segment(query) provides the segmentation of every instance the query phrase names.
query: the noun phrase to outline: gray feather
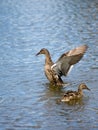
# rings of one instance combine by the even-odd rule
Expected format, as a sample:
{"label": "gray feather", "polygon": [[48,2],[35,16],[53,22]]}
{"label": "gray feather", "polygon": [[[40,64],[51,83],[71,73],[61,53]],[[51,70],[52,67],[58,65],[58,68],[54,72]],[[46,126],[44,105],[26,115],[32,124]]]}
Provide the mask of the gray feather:
{"label": "gray feather", "polygon": [[72,50],[67,52],[67,53],[62,54],[61,56],[55,64],[56,65],[54,65],[51,67],[53,70],[57,75],[62,76],[62,75],[66,76],[71,66],[79,62],[83,56],[87,48],[87,46],[85,45],[78,47]]}

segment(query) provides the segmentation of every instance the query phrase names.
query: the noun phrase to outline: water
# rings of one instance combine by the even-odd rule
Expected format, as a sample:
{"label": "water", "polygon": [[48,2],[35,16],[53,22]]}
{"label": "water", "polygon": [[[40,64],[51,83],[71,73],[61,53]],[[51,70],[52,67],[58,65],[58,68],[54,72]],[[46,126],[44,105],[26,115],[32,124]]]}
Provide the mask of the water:
{"label": "water", "polygon": [[[97,0],[61,0],[20,0],[1,0],[0,3],[0,130],[30,130],[34,129],[43,130],[65,130],[63,129],[72,130],[98,130],[98,64],[98,34],[97,26],[98,20],[98,4]],[[35,55],[41,48],[45,47],[50,51],[53,61],[56,61],[62,53],[83,44],[87,44],[89,47],[85,55],[81,61],[76,65],[68,76],[62,79],[70,84],[68,86],[61,89],[51,87],[43,72],[44,60],[44,56],[35,57]],[[78,86],[82,82],[86,83],[91,90],[92,91],[85,91],[83,100],[75,104],[71,104],[59,103],[57,102],[62,96],[65,90],[71,89],[76,90]]]}

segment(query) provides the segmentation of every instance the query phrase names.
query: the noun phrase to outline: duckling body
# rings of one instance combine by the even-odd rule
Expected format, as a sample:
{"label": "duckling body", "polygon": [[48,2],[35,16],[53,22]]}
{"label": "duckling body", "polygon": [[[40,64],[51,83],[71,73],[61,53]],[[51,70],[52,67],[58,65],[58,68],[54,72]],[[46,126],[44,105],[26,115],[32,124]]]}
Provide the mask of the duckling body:
{"label": "duckling body", "polygon": [[63,76],[67,76],[68,73],[71,67],[75,64],[80,61],[87,49],[87,46],[86,45],[82,45],[82,46],[76,48],[67,52],[67,53],[62,54],[60,58],[56,61],[58,62],[53,63],[53,62],[51,58],[50,54],[48,50],[44,48],[40,50],[41,51],[36,54],[36,55],[43,54],[45,55],[45,67],[44,65],[45,74],[47,78],[52,84],[62,86],[64,83],[62,79],[60,78]]}
{"label": "duckling body", "polygon": [[68,91],[66,92],[61,100],[63,102],[69,102],[73,100],[76,100],[80,99],[83,95],[83,89],[91,90],[85,85],[87,84],[81,83],[78,88],[78,91]]}

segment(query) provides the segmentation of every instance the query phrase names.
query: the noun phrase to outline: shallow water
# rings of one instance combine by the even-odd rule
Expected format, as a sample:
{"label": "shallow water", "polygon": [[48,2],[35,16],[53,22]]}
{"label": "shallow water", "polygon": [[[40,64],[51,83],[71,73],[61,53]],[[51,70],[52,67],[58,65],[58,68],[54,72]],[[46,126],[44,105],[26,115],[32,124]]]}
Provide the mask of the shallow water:
{"label": "shallow water", "polygon": [[[98,64],[98,32],[97,28],[98,18],[98,4],[97,0],[61,0],[25,0],[21,1],[17,0],[1,0],[0,3],[0,130],[30,130],[34,129],[45,130],[65,130],[63,129],[72,130],[93,130],[91,129],[98,130]],[[45,47],[50,51],[53,61],[56,61],[62,53],[83,44],[87,44],[89,47],[84,57],[79,63],[75,65],[71,72],[68,76],[62,79],[69,84],[68,86],[60,89],[58,88],[53,88],[49,83],[44,74],[44,56],[35,57],[35,55],[41,48]],[[76,90],[78,86],[82,82],[86,83],[91,90],[92,91],[85,91],[83,99],[79,102],[70,104],[60,103],[58,101],[62,96],[65,91],[71,89]]]}

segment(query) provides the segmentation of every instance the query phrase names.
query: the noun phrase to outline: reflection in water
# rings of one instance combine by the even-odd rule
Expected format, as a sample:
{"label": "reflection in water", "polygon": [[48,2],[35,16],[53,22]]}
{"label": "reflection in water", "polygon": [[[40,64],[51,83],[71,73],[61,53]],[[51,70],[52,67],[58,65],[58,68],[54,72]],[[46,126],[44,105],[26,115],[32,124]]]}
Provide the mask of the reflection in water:
{"label": "reflection in water", "polygon": [[[77,129],[82,130],[86,128],[87,130],[98,129],[98,89],[98,52],[97,19],[98,15],[97,0],[84,0],[80,1],[64,0],[27,0],[21,1],[13,0],[2,0],[0,3],[0,129],[5,130],[5,129],[9,130],[13,129],[22,130],[31,130],[36,128],[42,130],[50,130],[71,129],[69,130]],[[47,80],[44,75],[42,68],[43,68],[44,57],[36,58],[35,54],[42,48],[44,47],[48,49],[52,55],[54,61],[56,61],[60,55],[69,50],[82,44],[87,44],[89,47],[87,52],[83,59],[79,64],[75,66],[71,73],[65,78],[64,77],[64,82],[70,83],[66,86],[66,85],[62,88],[55,88],[49,84],[47,84]],[[58,103],[57,100],[61,98],[64,92],[68,89],[77,89],[74,87],[81,83],[81,82],[85,82],[91,89],[91,94],[86,93],[84,97],[81,101],[74,104],[74,102],[69,104],[63,103]]]}

